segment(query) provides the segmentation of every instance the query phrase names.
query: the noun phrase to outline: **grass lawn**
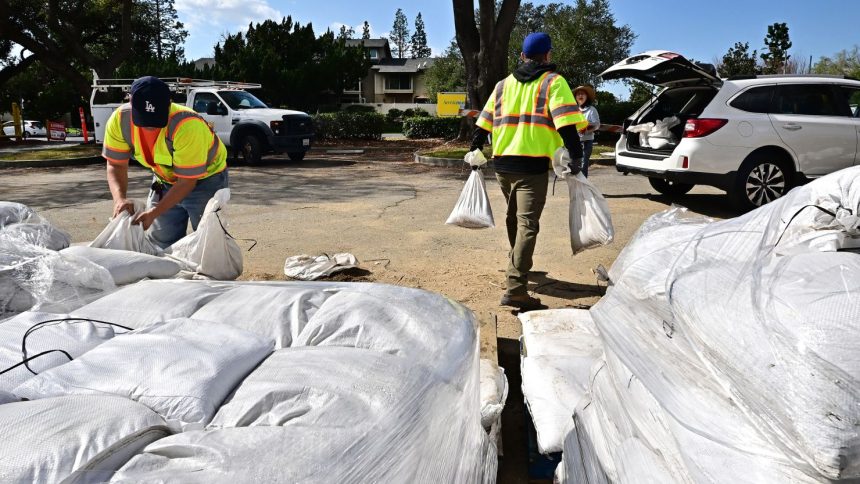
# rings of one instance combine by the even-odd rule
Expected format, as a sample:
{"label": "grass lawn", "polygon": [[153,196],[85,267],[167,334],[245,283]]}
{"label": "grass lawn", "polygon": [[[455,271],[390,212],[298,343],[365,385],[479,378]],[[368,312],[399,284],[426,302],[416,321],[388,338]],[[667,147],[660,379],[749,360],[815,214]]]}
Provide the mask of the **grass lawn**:
{"label": "grass lawn", "polygon": [[52,149],[28,150],[12,153],[0,153],[0,160],[5,161],[36,160],[49,160],[71,158],[79,158],[89,156],[96,156],[101,154],[101,147],[93,144],[82,145]]}
{"label": "grass lawn", "polygon": [[[442,148],[421,153],[424,156],[455,159],[462,159],[468,151],[468,148],[462,147],[453,147],[451,148]],[[614,151],[614,146],[602,145],[593,145],[592,159],[600,157],[601,153]],[[485,147],[483,151],[485,156],[489,159],[492,155],[492,151],[490,147]]]}

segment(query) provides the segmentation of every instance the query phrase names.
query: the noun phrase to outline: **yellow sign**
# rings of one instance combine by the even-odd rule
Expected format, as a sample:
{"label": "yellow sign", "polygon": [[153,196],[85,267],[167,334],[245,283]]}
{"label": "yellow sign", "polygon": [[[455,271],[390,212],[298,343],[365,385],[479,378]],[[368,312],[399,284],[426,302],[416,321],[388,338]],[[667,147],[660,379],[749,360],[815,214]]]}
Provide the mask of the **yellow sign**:
{"label": "yellow sign", "polygon": [[437,93],[437,115],[441,117],[450,116],[459,116],[460,112],[465,106],[467,95],[466,93]]}

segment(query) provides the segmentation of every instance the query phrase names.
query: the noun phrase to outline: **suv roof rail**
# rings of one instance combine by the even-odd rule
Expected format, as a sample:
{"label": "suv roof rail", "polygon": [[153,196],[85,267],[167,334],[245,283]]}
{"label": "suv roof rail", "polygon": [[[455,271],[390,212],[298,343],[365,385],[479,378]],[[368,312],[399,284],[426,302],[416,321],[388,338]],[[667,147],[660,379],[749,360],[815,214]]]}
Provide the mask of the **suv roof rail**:
{"label": "suv roof rail", "polygon": [[751,74],[747,75],[736,75],[728,77],[727,80],[731,81],[736,80],[761,79],[778,78],[813,78],[815,77],[820,78],[840,79],[855,80],[860,80],[850,76],[826,74],[764,74],[754,75]]}
{"label": "suv roof rail", "polygon": [[[178,77],[172,77],[170,78],[159,78],[163,81],[174,91],[184,91],[190,88],[206,87],[210,87],[226,89],[258,89],[262,87],[260,83],[253,83],[234,81],[221,81],[197,79]],[[109,88],[121,88],[125,91],[128,91],[135,79],[95,79],[92,86],[94,89],[105,90]]]}

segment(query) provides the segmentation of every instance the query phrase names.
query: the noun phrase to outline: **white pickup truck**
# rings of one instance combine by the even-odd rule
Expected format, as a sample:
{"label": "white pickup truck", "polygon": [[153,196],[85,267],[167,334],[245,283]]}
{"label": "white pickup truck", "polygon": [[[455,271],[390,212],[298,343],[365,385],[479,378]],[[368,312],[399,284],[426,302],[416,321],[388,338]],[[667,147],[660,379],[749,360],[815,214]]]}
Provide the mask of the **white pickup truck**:
{"label": "white pickup truck", "polygon": [[[170,86],[175,102],[192,108],[206,120],[234,157],[240,157],[248,164],[258,163],[263,155],[268,152],[287,153],[291,160],[300,161],[311,147],[314,139],[314,132],[311,116],[299,111],[269,108],[246,89],[259,89],[261,84],[179,78],[162,78]],[[133,79],[95,79],[91,99],[91,110],[94,121],[97,142],[103,142],[106,123],[113,111],[127,101]]]}

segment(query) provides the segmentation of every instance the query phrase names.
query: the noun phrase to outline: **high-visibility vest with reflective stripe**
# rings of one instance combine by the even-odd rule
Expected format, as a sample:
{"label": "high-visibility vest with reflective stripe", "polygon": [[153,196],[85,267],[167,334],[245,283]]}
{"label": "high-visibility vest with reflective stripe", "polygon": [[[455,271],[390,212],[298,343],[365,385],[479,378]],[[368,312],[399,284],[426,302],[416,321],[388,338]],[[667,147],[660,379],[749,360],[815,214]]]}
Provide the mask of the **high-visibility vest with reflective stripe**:
{"label": "high-visibility vest with reflective stripe", "polygon": [[130,104],[124,104],[113,113],[107,122],[102,154],[110,163],[127,163],[129,159],[134,158],[141,164],[153,170],[158,177],[167,183],[175,183],[178,178],[188,178],[203,179],[225,170],[227,153],[226,148],[204,119],[189,107],[171,103],[168,125],[160,131],[153,148],[153,165],[147,162],[143,153],[139,128],[133,125]]}
{"label": "high-visibility vest with reflective stripe", "polygon": [[520,156],[540,158],[551,158],[557,148],[564,144],[556,129],[574,124],[579,131],[587,127],[587,121],[581,112],[567,83],[563,77],[553,72],[547,72],[535,80],[524,83],[520,82],[512,75],[498,83],[475,124],[492,133],[493,156]]}

